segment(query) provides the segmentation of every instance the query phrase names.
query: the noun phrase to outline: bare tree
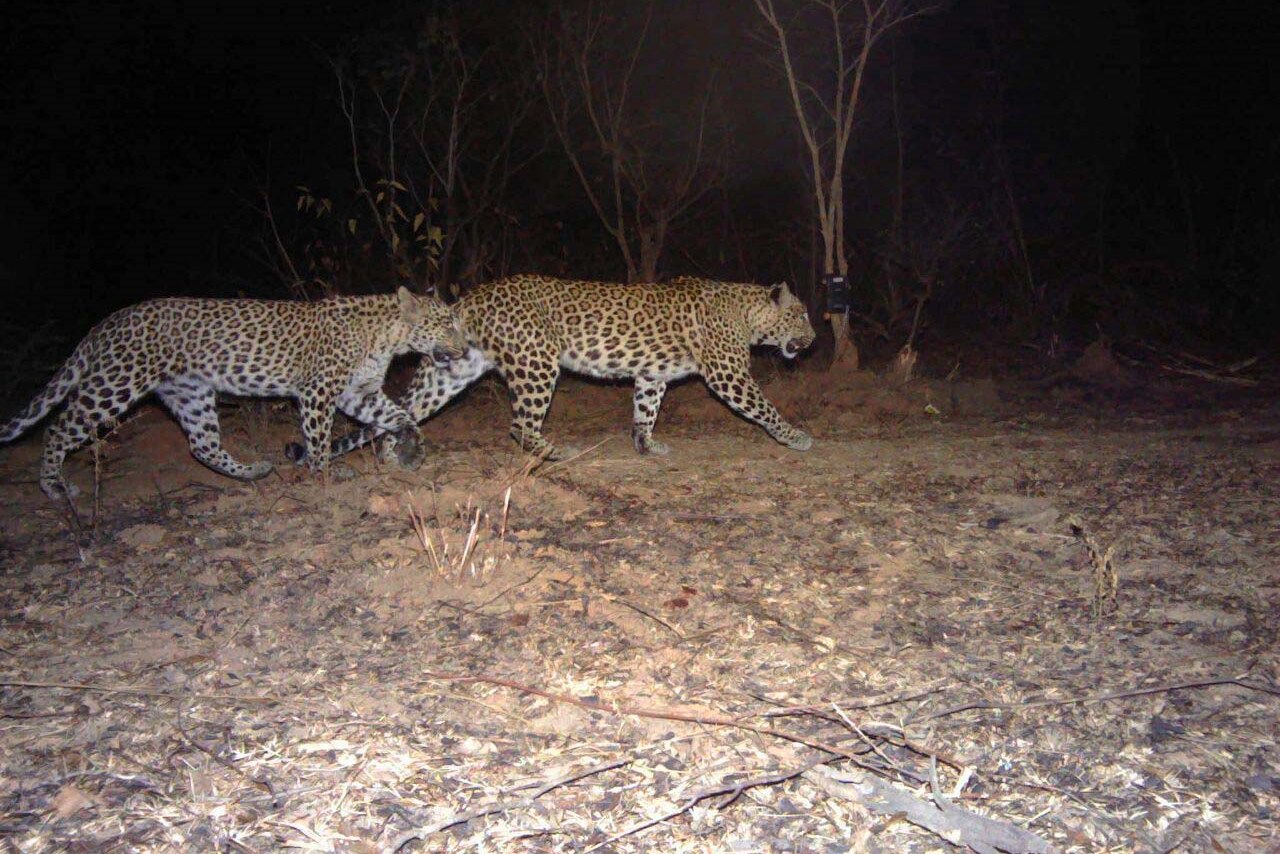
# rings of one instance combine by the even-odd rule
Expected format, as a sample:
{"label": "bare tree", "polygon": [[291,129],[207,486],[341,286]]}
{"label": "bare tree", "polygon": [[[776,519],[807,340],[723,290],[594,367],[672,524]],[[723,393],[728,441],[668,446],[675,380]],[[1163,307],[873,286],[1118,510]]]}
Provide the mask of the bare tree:
{"label": "bare tree", "polygon": [[654,281],[670,228],[718,182],[723,171],[722,147],[710,144],[715,130],[710,113],[714,88],[712,72],[708,72],[694,115],[660,123],[632,89],[653,18],[650,4],[633,43],[623,45],[622,30],[592,3],[578,14],[562,9],[554,15],[539,46],[542,91],[554,131],[597,217],[616,244],[625,263],[628,281]]}
{"label": "bare tree", "polygon": [[[808,171],[824,250],[823,265],[825,274],[848,276],[848,262],[844,226],[844,201],[845,171],[855,128],[855,119],[873,49],[886,32],[903,23],[939,7],[922,5],[915,0],[796,0],[789,16],[780,15],[776,0],[753,0],[767,27],[767,39],[777,53],[808,160]],[[858,350],[849,337],[847,315],[833,312],[829,317],[835,337],[834,363],[858,364]],[[794,44],[799,40],[809,47],[797,54]],[[826,47],[819,47],[818,36],[825,36]]]}
{"label": "bare tree", "polygon": [[536,100],[533,73],[504,46],[501,50],[464,37],[455,18],[430,17],[406,41],[399,30],[382,39],[370,39],[354,55],[332,62],[340,111],[348,138],[350,203],[341,201],[340,188],[299,187],[296,211],[308,226],[302,251],[292,258],[268,200],[264,207],[278,274],[296,282],[314,281],[327,291],[355,291],[354,277],[392,274],[428,287],[457,291],[459,283],[507,272],[514,221],[502,205],[510,179],[545,148],[545,136],[530,131],[527,119]]}
{"label": "bare tree", "polygon": [[472,55],[463,49],[456,27],[450,27],[439,42],[440,61],[424,65],[421,85],[427,97],[415,112],[409,134],[427,180],[420,180],[413,200],[418,207],[429,208],[442,223],[439,270],[452,287],[460,280],[470,283],[506,273],[510,257],[509,227],[514,221],[501,204],[511,177],[546,150],[545,137],[532,130],[527,120],[535,102],[535,76],[523,55],[512,55],[513,44],[487,48]]}

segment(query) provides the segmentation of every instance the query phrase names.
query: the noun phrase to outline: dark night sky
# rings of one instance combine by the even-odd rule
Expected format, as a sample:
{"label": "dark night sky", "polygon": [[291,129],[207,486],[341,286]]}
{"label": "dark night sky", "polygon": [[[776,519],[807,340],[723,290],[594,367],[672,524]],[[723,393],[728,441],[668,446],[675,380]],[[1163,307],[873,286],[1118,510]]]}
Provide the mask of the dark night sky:
{"label": "dark night sky", "polygon": [[[320,57],[346,37],[407,4],[287,1],[261,4],[140,2],[113,4],[75,0],[68,4],[9,2],[2,13],[3,204],[0,208],[0,281],[10,293],[4,307],[86,325],[106,310],[147,295],[196,291],[227,294],[252,287],[254,272],[236,252],[250,226],[244,203],[268,172],[278,191],[336,156],[333,82]],[[1071,163],[1073,151],[1100,148],[1117,169],[1139,173],[1167,156],[1150,146],[1168,138],[1207,205],[1239,191],[1243,173],[1276,165],[1274,25],[1251,12],[1259,4],[1011,2],[961,2],[912,31],[918,48],[919,113],[945,130],[947,105],[964,103],[956,87],[968,86],[994,51],[1009,68],[1006,132],[1023,165]],[[760,116],[761,105],[779,104],[774,95],[751,97],[778,83],[750,57],[751,45],[730,47],[738,21],[752,18],[749,0],[734,4],[690,4],[689,20],[721,24],[706,40],[685,31],[670,43],[729,51],[734,94],[743,100],[740,147],[772,160],[790,144],[790,117]]]}
{"label": "dark night sky", "polygon": [[317,51],[358,23],[356,3],[176,4],[161,2],[109,4],[83,1],[64,4],[7,5],[14,24],[5,27],[4,108],[8,139],[4,179],[14,204],[4,205],[5,275],[24,287],[35,285],[39,299],[110,303],[112,291],[176,291],[187,289],[193,270],[217,270],[229,249],[229,221],[240,215],[236,199],[253,191],[255,175],[266,175],[267,151],[303,150],[307,132],[329,107],[326,73]]}

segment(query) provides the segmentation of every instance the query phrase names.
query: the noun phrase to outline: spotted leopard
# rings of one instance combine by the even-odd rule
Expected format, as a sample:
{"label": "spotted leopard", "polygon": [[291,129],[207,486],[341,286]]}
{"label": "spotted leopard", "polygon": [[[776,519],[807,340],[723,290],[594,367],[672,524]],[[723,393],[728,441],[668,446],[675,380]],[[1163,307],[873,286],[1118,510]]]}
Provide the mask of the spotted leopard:
{"label": "spotted leopard", "polygon": [[222,448],[215,399],[217,391],[240,395],[296,397],[300,404],[303,430],[313,470],[325,470],[335,406],[355,418],[416,445],[416,421],[380,391],[391,356],[411,350],[428,354],[430,363],[439,367],[466,354],[468,347],[453,312],[435,297],[418,297],[401,287],[397,294],[336,298],[315,302],[173,298],[151,300],[115,312],[90,331],[45,388],[19,415],[0,427],[0,442],[11,442],[65,400],[67,405],[47,430],[39,485],[52,498],[79,493],[64,481],[61,469],[66,456],[111,424],[148,393],[155,392],[185,429],[193,456],[213,470],[247,481],[265,476],[273,467],[267,462],[241,463]]}
{"label": "spotted leopard", "polygon": [[[812,447],[812,437],[787,423],[748,372],[751,345],[773,345],[790,359],[813,342],[815,334],[804,307],[785,284],[766,286],[683,277],[663,284],[626,285],[522,275],[483,284],[471,290],[454,306],[474,350],[444,370],[425,364],[416,375],[403,404],[421,422],[481,375],[495,367],[508,387],[513,409],[512,435],[529,453],[562,456],[540,432],[562,367],[602,379],[632,378],[635,382],[632,439],[640,454],[666,454],[669,447],[651,436],[668,383],[697,373],[732,410],[764,428],[776,441],[801,452]],[[333,454],[347,453],[386,431],[365,428],[335,442]],[[414,449],[396,448],[402,463],[412,465]],[[290,456],[301,459],[301,448],[295,445]]]}

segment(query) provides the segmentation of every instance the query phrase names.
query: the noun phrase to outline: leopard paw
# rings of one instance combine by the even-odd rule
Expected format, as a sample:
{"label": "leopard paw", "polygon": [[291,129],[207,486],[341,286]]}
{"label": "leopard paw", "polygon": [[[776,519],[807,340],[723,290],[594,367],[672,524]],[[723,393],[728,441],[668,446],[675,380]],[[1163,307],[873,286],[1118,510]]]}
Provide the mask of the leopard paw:
{"label": "leopard paw", "polygon": [[813,444],[813,440],[810,435],[802,431],[797,430],[794,435],[787,439],[783,440],[784,444],[791,449],[799,451],[806,451],[810,450]]}

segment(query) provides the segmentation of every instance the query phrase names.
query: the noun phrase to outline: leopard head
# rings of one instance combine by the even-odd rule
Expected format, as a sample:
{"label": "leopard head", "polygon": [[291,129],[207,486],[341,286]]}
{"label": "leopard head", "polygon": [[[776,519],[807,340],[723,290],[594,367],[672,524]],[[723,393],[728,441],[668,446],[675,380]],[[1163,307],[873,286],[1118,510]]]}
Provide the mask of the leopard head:
{"label": "leopard head", "polygon": [[816,334],[804,305],[790,290],[786,283],[780,283],[769,287],[765,308],[755,314],[757,343],[777,346],[786,358],[794,358],[814,341]]}
{"label": "leopard head", "polygon": [[418,296],[401,286],[396,293],[402,321],[408,326],[407,346],[409,350],[424,354],[438,366],[446,366],[467,355],[470,347],[461,327],[461,322],[453,310],[432,294]]}

